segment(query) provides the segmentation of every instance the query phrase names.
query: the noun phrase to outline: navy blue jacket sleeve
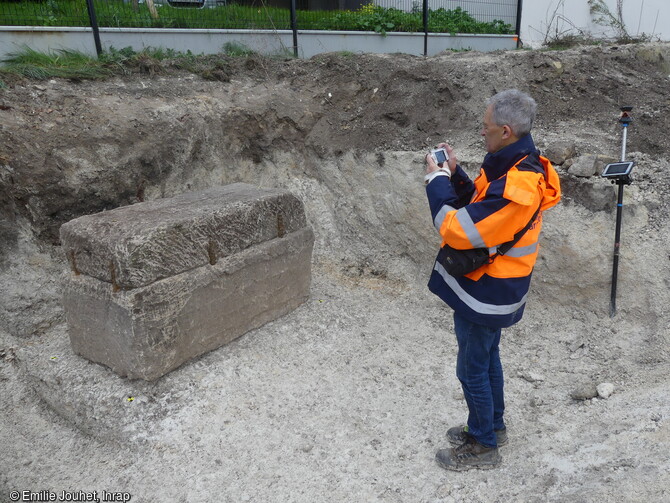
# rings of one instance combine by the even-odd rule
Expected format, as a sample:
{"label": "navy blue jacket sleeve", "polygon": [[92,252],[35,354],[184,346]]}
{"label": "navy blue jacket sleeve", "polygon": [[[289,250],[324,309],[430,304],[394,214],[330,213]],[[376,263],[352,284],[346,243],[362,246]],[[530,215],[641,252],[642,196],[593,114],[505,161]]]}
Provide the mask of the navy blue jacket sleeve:
{"label": "navy blue jacket sleeve", "polygon": [[448,176],[436,176],[426,187],[426,191],[431,212],[432,219],[435,220],[436,217],[445,205],[452,209],[457,209],[458,197]]}

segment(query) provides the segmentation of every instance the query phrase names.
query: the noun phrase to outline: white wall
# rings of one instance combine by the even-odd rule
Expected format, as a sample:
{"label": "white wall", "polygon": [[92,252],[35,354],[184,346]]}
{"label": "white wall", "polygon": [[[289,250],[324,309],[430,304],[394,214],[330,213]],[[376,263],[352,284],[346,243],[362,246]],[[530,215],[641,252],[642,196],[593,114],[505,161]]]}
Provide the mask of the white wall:
{"label": "white wall", "polygon": [[[613,36],[615,32],[610,28],[593,24],[587,0],[524,0],[522,10],[521,39],[526,46],[537,47],[548,37],[550,38],[570,33],[577,34],[581,31],[597,36]],[[623,16],[628,34],[634,36],[645,34],[664,41],[670,40],[670,0],[623,0]],[[612,13],[616,15],[616,0],[604,0]]]}
{"label": "white wall", "polygon": [[[221,52],[226,42],[236,42],[263,54],[293,54],[292,32],[288,30],[267,31],[241,30],[173,29],[100,28],[100,36],[103,49],[130,47],[137,51],[150,47],[160,47],[184,51],[188,49],[197,54],[209,54]],[[299,57],[308,58],[324,52],[342,51],[384,53],[401,53],[422,55],[424,50],[424,37],[422,33],[388,33],[384,36],[373,32],[355,32],[333,31],[323,32],[306,30],[298,32]],[[43,52],[65,48],[95,55],[95,44],[90,28],[38,27],[0,27],[0,60],[13,53],[20,52],[24,46]],[[511,50],[516,48],[516,35],[468,35],[433,34],[428,37],[427,55],[434,55],[442,51],[470,49],[481,51]]]}

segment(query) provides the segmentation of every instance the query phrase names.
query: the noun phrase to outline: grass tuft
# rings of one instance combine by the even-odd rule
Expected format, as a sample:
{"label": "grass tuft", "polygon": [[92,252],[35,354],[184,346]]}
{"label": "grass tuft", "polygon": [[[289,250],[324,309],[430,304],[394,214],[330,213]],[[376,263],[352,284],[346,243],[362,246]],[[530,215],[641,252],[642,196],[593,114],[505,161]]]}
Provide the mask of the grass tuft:
{"label": "grass tuft", "polygon": [[60,78],[88,80],[105,78],[110,75],[110,71],[103,67],[97,59],[80,52],[65,49],[49,51],[45,53],[36,51],[25,46],[20,51],[10,54],[3,60],[5,72],[21,75],[32,79],[41,80],[58,77]]}
{"label": "grass tuft", "polygon": [[223,51],[226,55],[234,57],[247,57],[256,54],[256,52],[245,45],[241,43],[237,42],[226,42],[223,47]]}

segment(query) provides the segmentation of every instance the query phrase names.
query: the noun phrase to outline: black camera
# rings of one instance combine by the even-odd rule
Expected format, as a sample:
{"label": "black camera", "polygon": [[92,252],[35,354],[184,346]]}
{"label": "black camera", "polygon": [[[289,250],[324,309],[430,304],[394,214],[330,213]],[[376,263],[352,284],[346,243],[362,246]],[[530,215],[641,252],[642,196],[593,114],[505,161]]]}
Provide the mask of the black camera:
{"label": "black camera", "polygon": [[442,167],[442,165],[450,159],[445,148],[439,148],[437,149],[431,150],[431,155],[433,159],[438,166]]}

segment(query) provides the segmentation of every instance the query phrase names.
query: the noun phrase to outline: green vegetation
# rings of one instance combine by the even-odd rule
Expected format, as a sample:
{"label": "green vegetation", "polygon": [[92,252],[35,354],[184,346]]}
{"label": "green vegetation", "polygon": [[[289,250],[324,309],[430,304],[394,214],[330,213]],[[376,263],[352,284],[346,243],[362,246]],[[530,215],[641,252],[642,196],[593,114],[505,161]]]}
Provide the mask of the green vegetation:
{"label": "green vegetation", "polygon": [[99,79],[109,76],[111,73],[101,61],[76,51],[66,50],[61,50],[44,53],[38,52],[26,47],[22,51],[10,55],[4,60],[3,73],[15,74],[39,80],[44,80],[56,77],[75,79]]}
{"label": "green vegetation", "polygon": [[602,45],[603,41],[594,38],[586,34],[580,34],[568,33],[560,36],[547,39],[544,44],[544,49],[558,51],[567,50],[578,46],[597,45]]}
{"label": "green vegetation", "polygon": [[623,0],[616,0],[616,15],[612,12],[606,3],[602,0],[588,0],[589,10],[595,24],[612,28],[615,32],[618,39],[624,41],[631,38],[626,28],[623,18]]}
{"label": "green vegetation", "polygon": [[[167,5],[156,5],[157,16],[153,16],[144,2],[134,8],[133,3],[120,0],[94,0],[98,25],[104,27],[191,28],[246,29],[290,29],[290,10],[265,6],[259,7],[232,5],[204,9],[184,8],[173,8]],[[418,32],[423,30],[422,12],[418,11],[409,12],[367,4],[356,11],[297,11],[297,21],[299,29],[322,30],[374,31],[382,34],[391,31]],[[0,25],[77,26],[89,26],[86,2],[79,0],[47,0],[4,3],[0,18]],[[436,33],[487,33],[504,34],[511,33],[511,27],[499,20],[489,23],[478,22],[463,9],[446,10],[442,8],[429,11],[429,31]]]}
{"label": "green vegetation", "polygon": [[285,59],[294,57],[285,53],[269,56],[263,56],[240,44],[229,43],[224,46],[221,54],[211,55],[195,55],[191,51],[179,52],[172,49],[150,48],[137,52],[130,47],[119,49],[112,48],[102,53],[99,58],[75,51],[67,50],[54,50],[47,53],[38,52],[26,47],[0,61],[0,89],[8,88],[7,83],[22,77],[37,80],[47,80],[53,78],[64,78],[74,80],[92,80],[103,79],[116,75],[124,75],[135,73],[154,75],[173,70],[180,70],[199,75],[205,79],[229,81],[231,59],[237,57],[252,58],[262,65],[263,61],[278,58]]}
{"label": "green vegetation", "polygon": [[257,53],[245,45],[241,43],[237,42],[226,42],[223,47],[223,51],[226,55],[234,57],[248,57]]}
{"label": "green vegetation", "polygon": [[152,49],[136,52],[129,48],[119,50],[113,49],[102,54],[100,58],[87,55],[77,51],[67,50],[56,50],[46,53],[40,52],[24,47],[21,51],[11,54],[2,61],[3,65],[0,69],[0,75],[17,75],[37,80],[45,80],[53,78],[64,78],[76,80],[90,80],[103,79],[116,74],[124,74],[137,69],[151,74],[152,69],[160,68],[160,62],[164,60],[174,61],[174,67],[188,69],[189,63],[193,63],[196,58],[192,53],[179,53],[175,51],[162,49]]}
{"label": "green vegetation", "polygon": [[[301,11],[298,16],[298,22],[301,29],[370,31],[384,33],[391,31],[400,32],[418,32],[423,31],[423,17],[421,11],[405,12],[398,9],[381,7],[369,4],[356,11],[332,11],[328,14],[321,11]],[[504,34],[511,33],[511,27],[499,20],[489,23],[478,22],[460,7],[452,10],[438,9],[429,11],[428,30],[434,33],[491,33]]]}
{"label": "green vegetation", "polygon": [[611,28],[615,35],[615,41],[618,43],[632,43],[647,42],[651,40],[651,36],[643,33],[632,37],[626,26],[623,15],[623,8],[624,0],[616,0],[616,13],[613,13],[606,3],[602,0],[588,0],[589,10],[595,24]]}

